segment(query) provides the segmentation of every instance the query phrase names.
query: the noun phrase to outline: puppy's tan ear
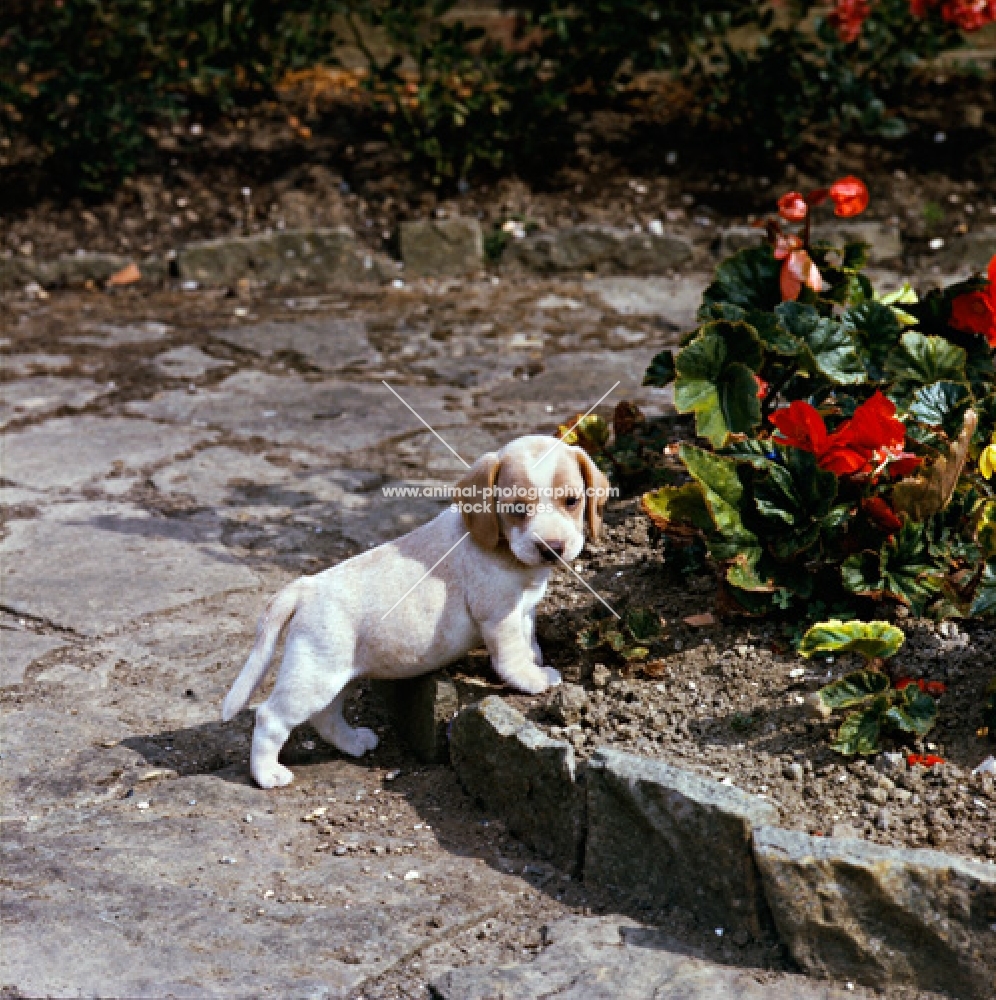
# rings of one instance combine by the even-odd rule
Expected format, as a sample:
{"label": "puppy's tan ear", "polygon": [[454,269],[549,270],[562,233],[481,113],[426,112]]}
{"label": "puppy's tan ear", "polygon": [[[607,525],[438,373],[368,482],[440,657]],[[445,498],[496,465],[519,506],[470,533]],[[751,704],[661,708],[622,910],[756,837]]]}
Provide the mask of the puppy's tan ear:
{"label": "puppy's tan ear", "polygon": [[573,447],[586,488],[585,513],[589,534],[592,539],[598,539],[601,529],[603,511],[608,498],[610,487],[609,481],[584,449]]}
{"label": "puppy's tan ear", "polygon": [[469,532],[476,543],[487,549],[495,549],[500,537],[500,527],[493,492],[501,461],[495,452],[483,454],[457,483],[458,492],[454,499],[462,506],[463,518]]}

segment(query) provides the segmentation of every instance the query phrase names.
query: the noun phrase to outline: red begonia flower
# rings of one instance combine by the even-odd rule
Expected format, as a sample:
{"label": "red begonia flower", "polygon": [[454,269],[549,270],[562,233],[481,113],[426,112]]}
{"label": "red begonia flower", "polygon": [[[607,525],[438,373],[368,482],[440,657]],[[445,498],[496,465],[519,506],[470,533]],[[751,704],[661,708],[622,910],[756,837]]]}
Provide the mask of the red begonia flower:
{"label": "red begonia flower", "polygon": [[996,19],[996,4],[991,0],[948,0],[941,6],[941,16],[945,21],[966,32],[974,32],[984,27]]}
{"label": "red begonia flower", "polygon": [[825,449],[828,436],[823,418],[812,405],[803,401],[797,400],[790,403],[788,407],[781,408],[770,415],[769,420],[776,428],[780,437],[776,438],[777,443],[787,444],[798,449],[820,455]]}
{"label": "red begonia flower", "polygon": [[837,0],[835,7],[827,19],[835,28],[842,41],[849,44],[857,40],[860,35],[862,26],[870,13],[870,7],[867,0]]}
{"label": "red begonia flower", "polygon": [[862,509],[872,523],[890,535],[902,527],[902,522],[890,505],[881,497],[874,496],[862,500]]}
{"label": "red begonia flower", "polygon": [[894,686],[897,691],[901,691],[910,686],[916,683],[914,679],[909,677],[904,677],[899,679],[895,682]]}
{"label": "red begonia flower", "polygon": [[796,235],[777,232],[774,237],[773,253],[775,258],[779,260],[785,260],[791,253],[802,249],[803,245],[802,240]]}
{"label": "red begonia flower", "polygon": [[959,296],[953,300],[949,322],[952,327],[961,331],[985,336],[990,346],[996,348],[996,255],[990,261],[988,269],[989,285],[987,289],[974,292]]}
{"label": "red begonia flower", "polygon": [[927,16],[930,8],[938,6],[941,0],[910,0],[910,9],[911,15],[917,18],[922,18]]}
{"label": "red begonia flower", "polygon": [[907,762],[909,767],[918,766],[931,767],[945,763],[944,758],[934,754],[921,754],[911,753],[907,755]]}
{"label": "red begonia flower", "polygon": [[848,444],[865,451],[870,455],[881,449],[901,448],[905,439],[905,425],[895,416],[896,406],[880,392],[876,393],[856,409],[850,421],[839,429],[836,434],[846,431],[846,440]]}
{"label": "red begonia flower", "polygon": [[823,290],[825,286],[820,272],[806,250],[801,249],[790,252],[783,262],[780,274],[780,290],[783,301],[795,301],[801,292],[802,287],[806,286],[818,293]]}
{"label": "red begonia flower", "polygon": [[871,472],[874,465],[889,461],[891,454],[900,454],[905,440],[905,427],[895,416],[895,406],[879,391],[856,409],[852,417],[831,434],[827,432],[823,419],[815,408],[803,401],[796,401],[772,414],[769,419],[777,430],[776,443],[785,444],[815,454],[819,467],[840,476]]}
{"label": "red begonia flower", "polygon": [[778,212],[785,219],[792,222],[800,222],[804,220],[808,212],[808,206],[806,200],[802,194],[796,191],[791,191],[782,196],[778,201]]}
{"label": "red begonia flower", "polygon": [[770,384],[759,376],[755,374],[754,379],[757,385],[757,399],[764,399],[768,392]]}
{"label": "red begonia flower", "polygon": [[834,212],[837,216],[847,218],[855,216],[861,213],[866,209],[869,202],[869,193],[867,187],[858,177],[849,176],[835,181],[830,190],[830,196],[834,203]]}
{"label": "red begonia flower", "polygon": [[907,478],[923,464],[923,458],[914,454],[897,450],[889,450],[887,458],[889,474],[895,479]]}
{"label": "red begonia flower", "polygon": [[920,680],[919,684],[921,691],[934,697],[938,697],[942,695],[946,692],[946,686],[943,682],[937,681],[924,681]]}

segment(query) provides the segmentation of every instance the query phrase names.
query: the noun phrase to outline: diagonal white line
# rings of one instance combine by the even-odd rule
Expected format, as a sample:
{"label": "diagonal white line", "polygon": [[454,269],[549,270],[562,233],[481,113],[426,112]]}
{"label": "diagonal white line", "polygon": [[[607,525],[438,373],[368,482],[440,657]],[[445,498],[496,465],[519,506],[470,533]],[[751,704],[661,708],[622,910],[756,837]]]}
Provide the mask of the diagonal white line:
{"label": "diagonal white line", "polygon": [[471,466],[440,436],[410,405],[383,379],[382,384],[428,429],[468,470]]}
{"label": "diagonal white line", "polygon": [[551,448],[529,468],[533,469],[548,457],[557,446],[563,442],[563,438],[567,437],[586,417],[592,413],[595,408],[609,395],[610,395],[621,382],[619,380],[594,404],[583,414],[561,438],[557,438]]}
{"label": "diagonal white line", "polygon": [[463,536],[428,570],[422,576],[382,617],[382,621],[387,617],[432,573],[435,568],[447,558],[449,554],[453,551],[469,536],[470,532],[465,532]]}
{"label": "diagonal white line", "polygon": [[574,569],[570,564],[566,561],[551,547],[541,538],[533,532],[533,537],[552,552],[553,554],[565,567],[569,569],[572,573],[592,595],[602,603],[617,619],[621,620],[621,615],[616,612]]}

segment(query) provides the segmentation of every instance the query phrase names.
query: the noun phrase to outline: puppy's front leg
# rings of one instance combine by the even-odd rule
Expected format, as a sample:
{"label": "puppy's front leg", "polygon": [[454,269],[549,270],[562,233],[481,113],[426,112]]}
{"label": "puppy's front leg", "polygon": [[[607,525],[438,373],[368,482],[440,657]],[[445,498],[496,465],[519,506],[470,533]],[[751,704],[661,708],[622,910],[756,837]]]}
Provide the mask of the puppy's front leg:
{"label": "puppy's front leg", "polygon": [[523,632],[526,642],[531,648],[534,661],[538,667],[543,668],[543,655],[536,636],[536,604],[530,606],[524,607],[522,617],[522,624]]}
{"label": "puppy's front leg", "polygon": [[560,681],[560,675],[554,670],[542,667],[534,660],[534,653],[525,635],[521,609],[517,607],[507,616],[499,620],[481,623],[481,633],[490,654],[494,670],[503,681],[520,691],[530,694],[538,694]]}

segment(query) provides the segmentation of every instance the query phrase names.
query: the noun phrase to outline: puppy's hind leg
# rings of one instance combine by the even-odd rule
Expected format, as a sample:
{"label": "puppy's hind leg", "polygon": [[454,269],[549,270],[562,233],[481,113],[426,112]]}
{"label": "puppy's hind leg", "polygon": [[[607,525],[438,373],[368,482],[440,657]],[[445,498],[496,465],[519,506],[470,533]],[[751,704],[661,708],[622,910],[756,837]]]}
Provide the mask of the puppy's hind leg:
{"label": "puppy's hind leg", "polygon": [[368,728],[360,727],[354,728],[347,723],[343,714],[344,705],[348,692],[348,688],[340,692],[338,696],[322,711],[311,717],[310,721],[323,740],[331,744],[347,755],[360,758],[368,751],[375,749],[379,742],[377,735]]}
{"label": "puppy's hind leg", "polygon": [[278,761],[278,756],[292,729],[306,721],[339,697],[350,678],[347,672],[318,669],[314,652],[307,641],[290,639],[275,687],[269,698],[257,709],[250,764],[252,776],[260,786],[265,789],[287,785],[293,780],[293,773]]}

